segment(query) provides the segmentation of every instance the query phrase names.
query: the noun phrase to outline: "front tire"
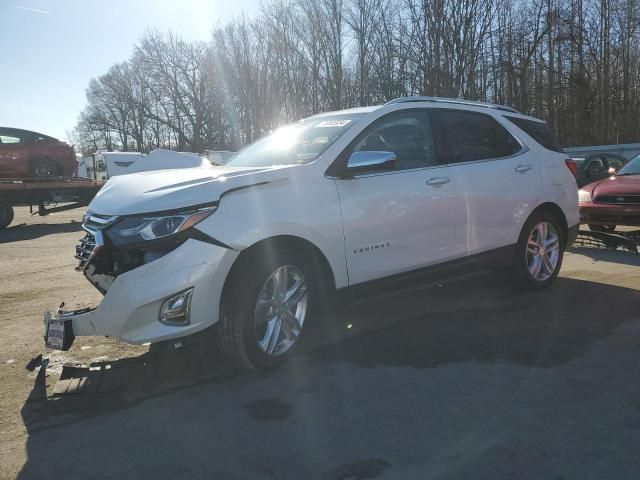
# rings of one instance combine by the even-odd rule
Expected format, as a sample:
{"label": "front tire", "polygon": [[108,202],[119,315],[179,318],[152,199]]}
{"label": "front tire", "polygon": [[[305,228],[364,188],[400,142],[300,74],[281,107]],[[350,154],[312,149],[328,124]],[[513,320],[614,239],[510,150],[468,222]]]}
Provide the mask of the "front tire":
{"label": "front tire", "polygon": [[257,252],[244,260],[233,272],[223,294],[217,331],[218,344],[222,352],[233,364],[244,369],[267,370],[278,367],[287,360],[298,344],[305,325],[309,320],[310,315],[315,308],[311,302],[315,300],[318,284],[308,264],[302,255],[288,252],[272,252],[268,255]]}
{"label": "front tire", "polygon": [[526,290],[540,290],[548,287],[555,281],[561,268],[566,240],[566,232],[562,225],[554,215],[549,212],[541,211],[533,214],[525,223],[516,246],[514,265],[514,275],[520,287]]}

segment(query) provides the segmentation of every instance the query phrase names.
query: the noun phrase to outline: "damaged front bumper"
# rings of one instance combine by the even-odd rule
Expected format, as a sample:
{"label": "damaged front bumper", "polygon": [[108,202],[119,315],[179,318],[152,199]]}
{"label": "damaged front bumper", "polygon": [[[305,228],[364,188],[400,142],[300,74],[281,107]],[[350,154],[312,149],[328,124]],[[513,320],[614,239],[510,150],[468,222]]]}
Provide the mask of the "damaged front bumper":
{"label": "damaged front bumper", "polygon": [[[95,266],[102,252],[92,249],[85,262],[81,263],[81,268],[89,281],[105,294],[103,301],[97,307],[73,311],[63,311],[59,309],[55,316],[45,316],[45,342],[53,348],[69,349],[68,339],[77,336],[105,336],[114,337],[133,344],[152,343],[181,337],[196,333],[216,323],[218,319],[220,299],[225,280],[237,255],[237,251],[207,242],[189,238],[173,250],[158,258],[115,276],[96,273]],[[185,325],[168,325],[159,321],[163,303],[177,294],[188,289],[193,289],[190,299],[189,323]]]}

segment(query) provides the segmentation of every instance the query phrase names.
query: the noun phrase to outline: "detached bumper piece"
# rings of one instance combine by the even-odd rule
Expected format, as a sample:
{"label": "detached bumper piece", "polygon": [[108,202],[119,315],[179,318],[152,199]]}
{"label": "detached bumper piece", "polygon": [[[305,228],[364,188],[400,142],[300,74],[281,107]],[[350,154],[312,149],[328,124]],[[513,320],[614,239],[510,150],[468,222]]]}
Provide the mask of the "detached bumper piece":
{"label": "detached bumper piece", "polygon": [[50,312],[44,312],[45,333],[44,338],[46,347],[57,350],[68,351],[72,345],[75,339],[73,328],[72,320],[74,316],[94,310],[91,308],[87,308],[71,311],[64,311],[60,309],[64,306],[64,302],[53,317]]}
{"label": "detached bumper piece", "polygon": [[615,233],[597,232],[594,231],[580,230],[577,238],[573,245],[579,247],[584,247],[603,248],[615,250],[620,249],[625,250],[631,253],[638,255],[638,247],[635,240],[632,238]]}

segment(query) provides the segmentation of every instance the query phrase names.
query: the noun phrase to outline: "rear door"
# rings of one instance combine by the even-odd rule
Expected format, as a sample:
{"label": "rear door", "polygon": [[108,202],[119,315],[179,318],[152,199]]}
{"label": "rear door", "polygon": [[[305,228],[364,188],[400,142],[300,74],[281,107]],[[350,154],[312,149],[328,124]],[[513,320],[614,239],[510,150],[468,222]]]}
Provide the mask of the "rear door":
{"label": "rear door", "polygon": [[375,121],[357,137],[336,162],[345,162],[353,152],[393,152],[397,159],[393,170],[361,170],[351,175],[340,175],[336,181],[342,209],[346,255],[350,285],[384,277],[441,262],[454,256],[454,205],[455,183],[450,166],[439,164],[428,115],[424,109],[409,109],[388,114]]}
{"label": "rear door", "polygon": [[473,111],[457,109],[434,108],[430,110],[432,124],[436,126],[436,137],[440,144],[440,149],[446,152],[446,162],[451,166],[452,174],[456,179],[456,243],[461,252],[468,255],[487,251],[516,243],[523,224],[542,192],[541,176],[538,163],[524,145],[491,115]]}

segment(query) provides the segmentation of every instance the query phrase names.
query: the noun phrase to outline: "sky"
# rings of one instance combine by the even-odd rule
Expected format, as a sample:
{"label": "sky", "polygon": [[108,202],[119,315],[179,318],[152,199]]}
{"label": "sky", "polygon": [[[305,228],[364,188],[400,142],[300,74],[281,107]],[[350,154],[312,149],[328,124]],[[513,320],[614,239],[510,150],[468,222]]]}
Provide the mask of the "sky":
{"label": "sky", "polygon": [[85,90],[90,80],[105,73],[111,65],[129,58],[137,42],[147,29],[167,30],[171,29],[187,40],[209,40],[212,27],[244,13],[252,17],[260,6],[258,0],[0,0],[0,127],[11,127],[37,131],[64,140],[75,125],[79,114],[86,104]]}

